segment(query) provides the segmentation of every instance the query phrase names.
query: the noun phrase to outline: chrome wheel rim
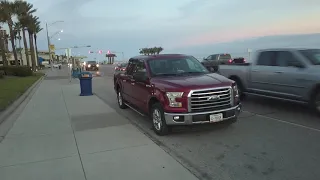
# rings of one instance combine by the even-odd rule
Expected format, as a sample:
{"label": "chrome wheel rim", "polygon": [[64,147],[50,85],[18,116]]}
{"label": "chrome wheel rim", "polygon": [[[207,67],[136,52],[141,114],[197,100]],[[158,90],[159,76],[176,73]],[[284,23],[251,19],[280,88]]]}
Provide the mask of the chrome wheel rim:
{"label": "chrome wheel rim", "polygon": [[155,129],[159,131],[161,130],[162,123],[161,118],[161,114],[159,110],[158,109],[154,109],[153,112],[152,116],[153,118],[153,124]]}
{"label": "chrome wheel rim", "polygon": [[120,106],[122,105],[123,101],[122,100],[122,96],[120,92],[118,92],[118,102]]}

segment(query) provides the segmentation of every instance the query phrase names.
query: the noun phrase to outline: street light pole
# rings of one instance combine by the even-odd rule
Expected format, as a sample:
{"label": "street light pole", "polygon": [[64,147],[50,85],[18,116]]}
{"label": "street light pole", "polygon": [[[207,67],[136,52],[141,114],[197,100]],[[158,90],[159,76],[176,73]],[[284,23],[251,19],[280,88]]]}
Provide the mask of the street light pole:
{"label": "street light pole", "polygon": [[49,57],[50,64],[51,66],[51,70],[53,70],[53,67],[51,54],[50,43],[50,39],[48,29],[48,25],[46,22],[46,26],[47,40],[48,45]]}
{"label": "street light pole", "polygon": [[[51,66],[51,70],[53,70],[53,63],[51,54],[50,43],[50,39],[48,29],[48,24],[46,21],[46,29],[47,39],[48,47],[49,55],[49,59]],[[63,22],[65,21],[56,21],[50,24],[51,25],[52,25],[56,23]]]}

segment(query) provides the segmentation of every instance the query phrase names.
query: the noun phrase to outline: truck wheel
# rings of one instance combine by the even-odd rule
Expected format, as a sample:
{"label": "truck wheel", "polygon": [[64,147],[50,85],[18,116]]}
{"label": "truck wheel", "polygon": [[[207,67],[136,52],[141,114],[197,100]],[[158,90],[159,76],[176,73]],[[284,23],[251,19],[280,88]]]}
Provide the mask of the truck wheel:
{"label": "truck wheel", "polygon": [[124,102],[121,90],[118,89],[117,94],[117,96],[118,104],[121,109],[124,109],[128,107],[124,104]]}
{"label": "truck wheel", "polygon": [[312,104],[312,106],[315,111],[319,116],[320,114],[320,90],[317,90],[315,94],[314,95],[311,100],[313,101]]}
{"label": "truck wheel", "polygon": [[152,105],[151,111],[151,115],[150,115],[152,122],[154,132],[158,135],[163,136],[169,134],[169,127],[168,127],[164,118],[164,112],[161,104],[160,103],[156,103]]}

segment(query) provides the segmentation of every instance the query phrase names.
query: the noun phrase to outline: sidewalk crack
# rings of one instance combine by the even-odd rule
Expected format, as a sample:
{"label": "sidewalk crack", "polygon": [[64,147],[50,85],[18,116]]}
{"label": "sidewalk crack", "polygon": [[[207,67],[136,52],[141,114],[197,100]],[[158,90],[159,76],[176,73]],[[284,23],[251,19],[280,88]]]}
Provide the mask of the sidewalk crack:
{"label": "sidewalk crack", "polygon": [[63,92],[63,91],[62,87],[61,90],[62,94],[66,109],[69,119],[69,121],[71,125],[72,130],[75,142],[77,148],[77,152],[80,160],[81,165],[85,180],[87,180],[87,176],[85,171],[82,159],[79,149],[78,144],[76,137],[75,132],[73,125],[71,121],[71,117],[69,112],[68,109],[67,104],[65,98],[65,96]]}

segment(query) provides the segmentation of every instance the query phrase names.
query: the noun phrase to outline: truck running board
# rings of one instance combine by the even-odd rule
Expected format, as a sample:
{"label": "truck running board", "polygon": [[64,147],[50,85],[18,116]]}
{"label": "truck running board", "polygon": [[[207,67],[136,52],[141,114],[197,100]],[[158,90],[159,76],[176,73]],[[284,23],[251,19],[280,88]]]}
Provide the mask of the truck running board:
{"label": "truck running board", "polygon": [[141,116],[145,116],[146,115],[142,113],[138,110],[126,103],[124,103],[124,104],[134,111],[141,115]]}

